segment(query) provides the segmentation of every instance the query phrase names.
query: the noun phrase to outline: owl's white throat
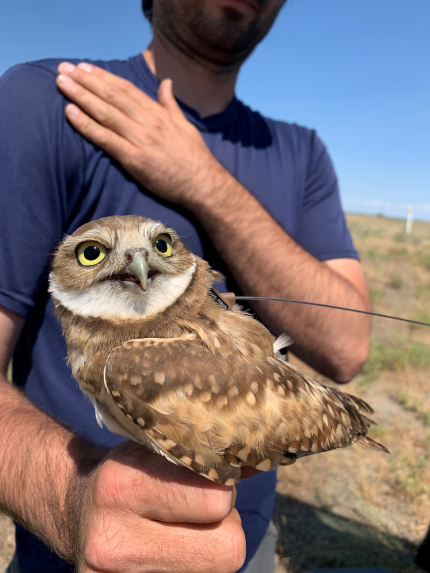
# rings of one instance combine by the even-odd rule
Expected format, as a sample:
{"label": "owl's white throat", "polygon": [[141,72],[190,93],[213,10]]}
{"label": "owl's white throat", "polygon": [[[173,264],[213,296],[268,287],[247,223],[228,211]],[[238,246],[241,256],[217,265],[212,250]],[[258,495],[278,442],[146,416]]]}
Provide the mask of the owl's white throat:
{"label": "owl's white throat", "polygon": [[148,318],[164,311],[182,296],[189,285],[196,269],[196,262],[183,273],[179,275],[173,275],[161,274],[157,276],[156,284],[150,286],[144,296],[130,292],[124,289],[116,289],[110,281],[100,282],[79,291],[63,291],[51,272],[50,277],[49,291],[60,304],[72,312],[82,316],[95,317],[107,319]]}

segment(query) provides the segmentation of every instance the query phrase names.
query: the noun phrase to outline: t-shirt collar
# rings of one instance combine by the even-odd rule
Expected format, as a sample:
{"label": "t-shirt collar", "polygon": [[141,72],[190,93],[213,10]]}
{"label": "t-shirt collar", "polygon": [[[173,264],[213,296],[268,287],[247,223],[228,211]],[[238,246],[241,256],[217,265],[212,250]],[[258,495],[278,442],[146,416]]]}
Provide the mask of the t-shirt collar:
{"label": "t-shirt collar", "polygon": [[[197,111],[182,102],[179,99],[178,102],[187,119],[197,127],[201,132],[217,132],[227,125],[237,120],[237,113],[238,101],[235,95],[232,100],[224,111],[204,118],[201,117]],[[157,99],[157,94],[160,82],[156,76],[151,71],[142,54],[139,54],[129,60],[138,76],[139,82],[146,93],[153,99]]]}

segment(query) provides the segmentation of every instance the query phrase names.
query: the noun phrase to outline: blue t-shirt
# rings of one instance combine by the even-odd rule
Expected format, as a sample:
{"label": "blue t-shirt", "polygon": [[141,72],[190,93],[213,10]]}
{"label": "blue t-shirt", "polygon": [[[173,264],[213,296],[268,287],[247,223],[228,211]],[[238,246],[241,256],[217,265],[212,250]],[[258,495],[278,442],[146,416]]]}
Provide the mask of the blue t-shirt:
{"label": "blue t-shirt", "polygon": [[[66,100],[56,89],[55,79],[58,60],[48,60],[13,67],[0,80],[0,305],[28,319],[16,349],[13,368],[15,382],[24,388],[26,395],[44,411],[66,422],[79,434],[96,444],[111,447],[124,440],[97,425],[92,407],[84,397],[65,364],[66,346],[47,291],[47,281],[50,255],[65,233],[69,234],[88,221],[111,215],[137,214],[161,221],[176,230],[191,250],[227,276],[226,290],[240,292],[198,221],[189,213],[154,196],[136,183],[119,164],[79,135],[67,122],[64,112]],[[336,178],[327,151],[313,130],[265,118],[234,98],[224,112],[203,119],[189,107],[181,105],[186,116],[199,130],[212,153],[261,203],[299,244],[320,260],[348,257],[357,258],[341,209]],[[266,530],[273,510],[276,472],[262,473],[239,484],[237,506],[242,518],[247,541],[247,562],[252,558]],[[17,552],[21,573],[65,571],[70,569],[32,535],[17,527]],[[155,100],[159,83],[147,66],[142,54],[124,61],[98,62],[93,63],[131,81]]]}

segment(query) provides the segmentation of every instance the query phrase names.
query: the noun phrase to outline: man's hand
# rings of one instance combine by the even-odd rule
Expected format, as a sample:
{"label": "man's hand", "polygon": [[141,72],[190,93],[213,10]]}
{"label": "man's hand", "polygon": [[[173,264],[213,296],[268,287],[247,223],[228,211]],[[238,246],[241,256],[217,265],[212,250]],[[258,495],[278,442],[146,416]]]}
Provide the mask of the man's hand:
{"label": "man's hand", "polygon": [[79,528],[77,543],[77,554],[75,558],[79,565],[79,573],[86,573],[102,571],[116,573],[132,571],[146,572],[171,571],[176,573],[235,572],[242,566],[245,556],[245,541],[238,512],[234,509],[235,493],[231,488],[215,484],[163,459],[159,455],[149,453],[145,448],[131,442],[127,442],[110,452],[105,460],[87,482],[82,498],[81,519],[76,520],[77,490],[69,495],[72,519]]}
{"label": "man's hand", "polygon": [[195,194],[204,193],[209,186],[205,183],[219,173],[229,176],[209,151],[198,130],[185,118],[172,93],[172,82],[167,79],[160,83],[157,103],[130,82],[90,64],[82,63],[77,66],[63,62],[58,69],[57,85],[66,97],[78,105],[70,104],[66,107],[66,115],[73,127],[89,140],[121,163],[138,182],[163,199],[191,208],[193,203],[200,199]]}

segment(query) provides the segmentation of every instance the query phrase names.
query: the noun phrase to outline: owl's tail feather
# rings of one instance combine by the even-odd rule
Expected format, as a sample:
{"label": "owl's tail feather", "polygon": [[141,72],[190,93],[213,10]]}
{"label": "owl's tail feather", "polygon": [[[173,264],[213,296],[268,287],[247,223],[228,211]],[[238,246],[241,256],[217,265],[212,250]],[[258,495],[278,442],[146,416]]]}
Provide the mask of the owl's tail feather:
{"label": "owl's tail feather", "polygon": [[388,453],[390,453],[387,448],[366,435],[371,426],[379,426],[369,415],[374,413],[373,408],[365,401],[355,396],[337,391],[335,391],[339,397],[343,397],[343,403],[349,414],[356,436],[363,435],[357,441],[370,448]]}
{"label": "owl's tail feather", "polygon": [[390,453],[388,449],[383,445],[377,442],[371,438],[367,436],[364,436],[357,441],[361,443],[366,446],[376,450],[382,451],[386,453]]}

